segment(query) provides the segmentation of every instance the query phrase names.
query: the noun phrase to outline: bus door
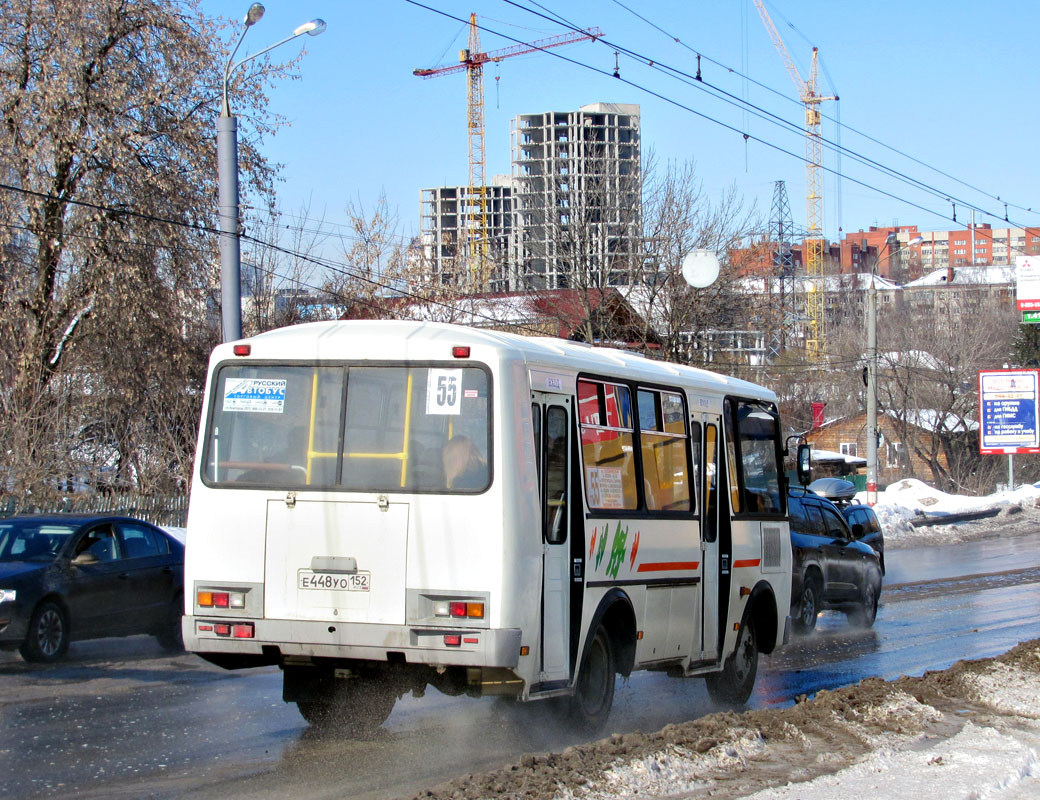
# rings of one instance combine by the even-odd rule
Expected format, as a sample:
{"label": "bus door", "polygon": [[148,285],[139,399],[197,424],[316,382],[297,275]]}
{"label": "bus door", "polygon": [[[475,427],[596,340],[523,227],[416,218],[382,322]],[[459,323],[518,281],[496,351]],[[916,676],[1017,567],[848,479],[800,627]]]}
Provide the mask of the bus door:
{"label": "bus door", "polygon": [[571,444],[571,400],[569,396],[538,392],[533,392],[532,397],[537,456],[539,460],[541,535],[543,552],[541,642],[541,683],[568,682],[570,677],[570,594],[571,590],[569,497]]}
{"label": "bus door", "polygon": [[720,594],[719,510],[720,454],[720,416],[711,414],[701,414],[702,445],[701,468],[697,477],[700,482],[699,492],[701,499],[700,507],[702,539],[702,580],[703,594],[700,647],[702,660],[717,660],[719,653],[719,634],[718,629]]}

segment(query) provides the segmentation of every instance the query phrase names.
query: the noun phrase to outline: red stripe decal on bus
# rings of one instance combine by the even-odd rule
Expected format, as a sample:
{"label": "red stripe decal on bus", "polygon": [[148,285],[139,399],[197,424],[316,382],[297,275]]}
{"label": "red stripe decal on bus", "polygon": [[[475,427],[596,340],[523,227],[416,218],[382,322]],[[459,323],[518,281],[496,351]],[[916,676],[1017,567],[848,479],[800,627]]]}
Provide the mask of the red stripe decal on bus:
{"label": "red stripe decal on bus", "polygon": [[636,571],[640,572],[649,572],[679,570],[694,570],[698,568],[699,562],[693,561],[691,562],[668,562],[646,563],[641,563]]}
{"label": "red stripe decal on bus", "polygon": [[733,566],[734,568],[749,567],[756,567],[760,565],[761,559],[747,559],[745,560],[738,560],[734,561]]}

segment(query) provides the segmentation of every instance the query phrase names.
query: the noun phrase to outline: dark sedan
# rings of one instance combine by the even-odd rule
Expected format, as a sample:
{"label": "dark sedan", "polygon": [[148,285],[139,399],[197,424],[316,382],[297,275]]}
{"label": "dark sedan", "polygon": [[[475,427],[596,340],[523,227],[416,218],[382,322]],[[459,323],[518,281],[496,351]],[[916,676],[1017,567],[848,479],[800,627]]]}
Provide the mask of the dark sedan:
{"label": "dark sedan", "polygon": [[184,545],[161,529],[141,520],[120,516],[89,516],[57,514],[0,519],[0,649],[18,649],[26,660],[48,662],[61,658],[71,640],[141,634],[154,635],[162,646],[172,650],[182,648],[180,626],[183,604]]}
{"label": "dark sedan", "polygon": [[827,499],[801,490],[790,490],[788,500],[793,557],[792,616],[796,630],[806,633],[815,627],[819,612],[826,609],[843,610],[852,624],[869,628],[875,620],[882,583],[882,571],[877,553],[869,546],[857,540],[837,507]]}

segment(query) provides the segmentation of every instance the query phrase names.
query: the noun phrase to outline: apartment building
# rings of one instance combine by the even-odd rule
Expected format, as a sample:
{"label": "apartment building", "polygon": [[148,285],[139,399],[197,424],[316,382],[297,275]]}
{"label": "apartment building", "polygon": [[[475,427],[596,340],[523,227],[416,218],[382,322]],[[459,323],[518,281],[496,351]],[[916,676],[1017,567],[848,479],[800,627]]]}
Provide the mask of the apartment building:
{"label": "apartment building", "polygon": [[[1016,255],[1040,255],[1040,228],[998,227],[985,223],[952,230],[921,231],[916,225],[883,227],[875,227],[847,234],[840,243],[840,268],[842,272],[869,271],[876,266],[877,274],[901,282],[913,281],[933,271],[948,268],[986,266],[1014,266]],[[892,245],[885,245],[892,234],[895,238]],[[922,239],[921,243],[910,245],[918,236]]]}

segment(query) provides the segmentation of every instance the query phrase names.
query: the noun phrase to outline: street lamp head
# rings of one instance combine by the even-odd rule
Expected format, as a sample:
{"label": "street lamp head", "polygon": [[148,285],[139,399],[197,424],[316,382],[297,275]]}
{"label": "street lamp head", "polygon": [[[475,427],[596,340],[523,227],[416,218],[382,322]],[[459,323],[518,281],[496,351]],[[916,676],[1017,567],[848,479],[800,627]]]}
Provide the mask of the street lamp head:
{"label": "street lamp head", "polygon": [[924,241],[922,236],[917,236],[907,242],[907,247],[915,246],[919,245]]}
{"label": "street lamp head", "polygon": [[244,19],[244,24],[246,28],[250,27],[259,21],[265,13],[265,7],[259,3],[253,3],[249,8]]}
{"label": "street lamp head", "polygon": [[312,36],[317,36],[324,32],[327,26],[325,22],[321,19],[316,19],[298,26],[293,32],[294,38],[305,33]]}

